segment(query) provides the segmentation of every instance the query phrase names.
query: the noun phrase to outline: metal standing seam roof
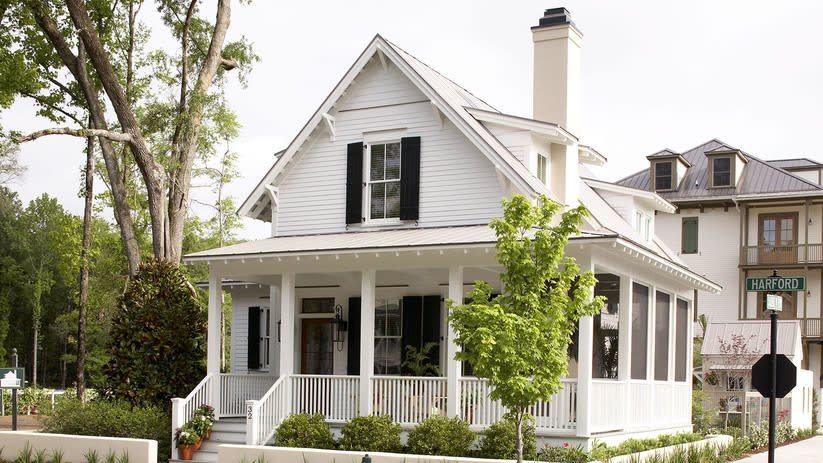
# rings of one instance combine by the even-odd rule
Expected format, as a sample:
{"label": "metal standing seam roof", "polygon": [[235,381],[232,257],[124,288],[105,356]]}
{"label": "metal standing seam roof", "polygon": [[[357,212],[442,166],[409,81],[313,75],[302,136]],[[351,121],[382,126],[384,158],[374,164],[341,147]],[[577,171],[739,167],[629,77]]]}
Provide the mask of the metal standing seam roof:
{"label": "metal standing seam roof", "polygon": [[[723,341],[728,344],[735,341],[735,336],[741,336],[746,345],[745,351],[753,357],[759,357],[770,352],[770,320],[750,320],[746,321],[723,323],[710,323],[707,328],[704,337],[701,354],[705,356],[726,356],[722,347]],[[799,321],[778,321],[777,352],[796,359],[803,354],[798,350],[801,333]]]}
{"label": "metal standing seam roof", "polygon": [[807,158],[797,158],[793,159],[769,160],[765,162],[776,167],[784,169],[823,168],[823,164]]}
{"label": "metal standing seam roof", "polygon": [[[205,258],[214,258],[289,253],[319,253],[337,251],[371,250],[385,248],[404,248],[471,245],[484,244],[495,244],[497,240],[494,230],[487,225],[472,225],[466,226],[417,228],[305,235],[283,236],[245,242],[229,246],[199,252],[186,255],[184,260],[201,260]],[[598,238],[610,235],[602,233],[583,232],[570,239]]]}
{"label": "metal standing seam roof", "polygon": [[[673,202],[697,199],[710,199],[714,197],[727,197],[752,194],[782,193],[789,192],[822,192],[823,188],[774,165],[741,151],[748,162],[744,168],[736,187],[724,188],[708,188],[708,159],[704,153],[721,150],[738,150],[718,140],[714,139],[681,154],[692,165],[688,169],[677,191],[657,193],[664,198]],[[625,186],[649,190],[649,169],[645,169],[616,182]]]}

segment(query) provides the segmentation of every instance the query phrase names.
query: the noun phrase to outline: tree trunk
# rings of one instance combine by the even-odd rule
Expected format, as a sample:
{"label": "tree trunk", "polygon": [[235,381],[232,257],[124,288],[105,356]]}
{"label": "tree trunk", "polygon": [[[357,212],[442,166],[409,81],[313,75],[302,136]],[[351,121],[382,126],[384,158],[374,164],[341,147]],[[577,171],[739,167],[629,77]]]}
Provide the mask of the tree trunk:
{"label": "tree trunk", "polygon": [[38,334],[39,334],[37,326],[35,324],[34,328],[33,345],[33,351],[32,374],[33,372],[32,379],[32,385],[36,390],[37,384],[37,374],[38,340]]}
{"label": "tree trunk", "polygon": [[516,455],[518,463],[523,463],[523,435],[522,431],[523,417],[523,407],[518,407],[515,413],[516,432],[515,435]]}
{"label": "tree trunk", "polygon": [[[92,84],[85,65],[85,49],[80,41],[78,48],[78,56],[74,55],[54,22],[42,13],[42,5],[37,2],[31,2],[35,4],[31,9],[38,25],[55,49],[63,63],[72,74],[82,90],[87,103],[92,123],[90,126],[97,129],[107,129],[103,108],[96,89]],[[119,162],[111,140],[104,137],[99,137],[102,152],[111,188],[114,205],[115,217],[120,229],[129,268],[129,275],[135,275],[138,269],[141,261],[139,247],[127,198],[128,194],[120,170]]]}
{"label": "tree trunk", "polygon": [[89,267],[89,253],[91,242],[91,220],[93,199],[94,151],[94,138],[89,136],[87,144],[87,162],[85,174],[85,201],[81,258],[78,318],[78,340],[77,363],[77,397],[81,402],[85,402],[85,373],[86,327]]}

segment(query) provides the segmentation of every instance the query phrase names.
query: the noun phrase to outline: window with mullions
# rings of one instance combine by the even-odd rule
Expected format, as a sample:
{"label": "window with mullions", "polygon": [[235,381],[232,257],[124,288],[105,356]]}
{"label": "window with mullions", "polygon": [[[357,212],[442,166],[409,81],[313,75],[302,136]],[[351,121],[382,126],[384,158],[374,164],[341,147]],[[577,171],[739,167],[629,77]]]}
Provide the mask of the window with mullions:
{"label": "window with mullions", "polygon": [[379,219],[400,218],[401,160],[401,142],[395,143],[375,144],[369,145],[368,168],[368,185],[369,219],[374,220]]}
{"label": "window with mullions", "polygon": [[402,352],[402,308],[401,301],[397,299],[376,299],[375,304],[374,351],[374,373],[382,375],[397,375],[401,374]]}
{"label": "window with mullions", "polygon": [[731,186],[732,182],[731,177],[732,167],[731,163],[732,161],[730,157],[717,157],[712,159],[712,186],[716,187]]}
{"label": "window with mullions", "polygon": [[655,190],[669,190],[673,189],[672,180],[672,162],[670,161],[663,162],[662,160],[655,163],[654,181],[655,185]]}
{"label": "window with mullions", "polygon": [[547,179],[548,163],[548,159],[544,156],[540,154],[537,154],[537,177],[545,184]]}

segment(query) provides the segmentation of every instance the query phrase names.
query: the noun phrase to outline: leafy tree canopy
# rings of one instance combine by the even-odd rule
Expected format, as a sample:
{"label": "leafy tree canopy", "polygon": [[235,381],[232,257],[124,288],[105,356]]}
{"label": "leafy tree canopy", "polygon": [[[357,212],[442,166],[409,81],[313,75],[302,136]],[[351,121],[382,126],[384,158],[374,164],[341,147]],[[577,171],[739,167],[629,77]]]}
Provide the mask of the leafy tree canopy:
{"label": "leafy tree canopy", "polygon": [[522,461],[522,423],[525,410],[538,400],[549,400],[560,388],[560,379],[567,374],[567,349],[580,317],[597,313],[605,305],[602,298],[592,298],[595,281],[593,271],[581,272],[574,259],[563,254],[570,235],[577,233],[587,211],[581,206],[564,212],[556,224],[555,216],[561,206],[541,195],[538,206],[533,206],[524,196],[516,195],[510,200],[503,200],[504,219],[494,219],[490,225],[497,235],[496,258],[505,270],[499,275],[503,285],[502,294],[492,298],[492,287],[478,280],[469,296],[471,302],[462,305],[450,300],[448,304],[452,311],[449,320],[457,334],[456,342],[464,348],[455,359],[472,363],[476,376],[489,379],[493,388],[491,399],[498,399],[510,410],[517,425],[518,461]]}

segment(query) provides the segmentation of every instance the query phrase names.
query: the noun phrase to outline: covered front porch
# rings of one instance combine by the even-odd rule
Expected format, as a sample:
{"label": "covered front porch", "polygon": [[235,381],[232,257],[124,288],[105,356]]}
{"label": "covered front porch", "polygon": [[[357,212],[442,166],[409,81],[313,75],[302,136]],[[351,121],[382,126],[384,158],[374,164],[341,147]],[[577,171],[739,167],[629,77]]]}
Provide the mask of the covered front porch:
{"label": "covered front porch", "polygon": [[[458,347],[446,319],[445,299],[462,300],[475,279],[484,280],[500,291],[492,236],[481,240],[399,247],[364,247],[259,255],[240,254],[204,257],[210,263],[209,374],[188,398],[175,400],[173,425],[184,424],[192,408],[202,403],[214,404],[218,417],[244,416],[247,444],[266,444],[281,421],[292,413],[322,413],[330,424],[340,424],[358,415],[387,414],[407,428],[433,415],[460,416],[478,431],[501,419],[505,411],[500,403],[489,400],[489,382],[472,376],[470,367],[453,359]],[[566,248],[583,270],[593,269],[601,281],[596,291],[610,299],[602,315],[580,319],[577,341],[570,351],[569,377],[563,380],[563,390],[532,408],[538,435],[584,441],[627,432],[677,431],[690,428],[691,385],[684,371],[691,362],[691,296],[698,279],[681,271],[651,264],[650,256],[615,238],[592,240],[580,239]],[[219,373],[218,329],[222,283],[226,279],[246,282],[231,289],[235,318],[231,375]],[[427,359],[439,369],[439,376],[414,377],[403,364],[406,345],[420,349],[430,342],[437,343]]]}

